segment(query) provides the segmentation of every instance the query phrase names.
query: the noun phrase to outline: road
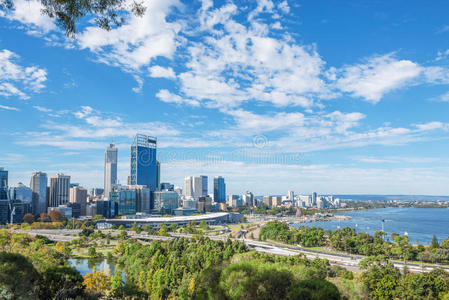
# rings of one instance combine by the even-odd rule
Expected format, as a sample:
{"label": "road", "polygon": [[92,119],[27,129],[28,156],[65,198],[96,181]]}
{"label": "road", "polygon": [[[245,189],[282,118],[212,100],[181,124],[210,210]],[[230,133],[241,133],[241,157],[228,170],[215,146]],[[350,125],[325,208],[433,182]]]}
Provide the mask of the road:
{"label": "road", "polygon": [[[338,265],[353,271],[359,270],[358,264],[365,256],[331,253],[327,253],[296,246],[282,245],[269,242],[264,242],[241,238],[231,238],[231,240],[243,242],[249,247],[257,251],[282,256],[289,256],[302,254],[309,259],[321,258],[326,259],[333,265]],[[40,235],[46,236],[51,240],[65,242],[78,238],[78,234],[82,230],[60,229],[51,230],[39,229],[33,230],[13,230],[17,232],[27,233],[33,236]],[[173,233],[169,236],[163,236],[149,235],[145,233],[136,234],[128,231],[128,237],[144,241],[150,241],[154,240],[167,241],[177,238],[192,238],[192,234]],[[409,271],[414,273],[429,272],[438,266],[432,265],[406,262],[406,265]],[[206,236],[212,240],[221,241],[225,242],[228,238],[223,236]],[[404,268],[404,262],[394,262],[394,266],[400,269]],[[104,230],[101,232],[119,235],[119,231],[109,230]],[[449,267],[440,267],[448,271]]]}

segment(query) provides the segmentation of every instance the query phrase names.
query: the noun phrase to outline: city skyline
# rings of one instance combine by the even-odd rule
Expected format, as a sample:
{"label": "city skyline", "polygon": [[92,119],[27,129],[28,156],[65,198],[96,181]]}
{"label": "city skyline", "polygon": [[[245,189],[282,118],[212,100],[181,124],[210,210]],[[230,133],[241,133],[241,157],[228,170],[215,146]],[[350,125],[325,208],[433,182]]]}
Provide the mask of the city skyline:
{"label": "city skyline", "polygon": [[19,0],[20,12],[12,10],[0,15],[2,38],[0,42],[0,116],[2,120],[0,165],[9,171],[10,186],[29,181],[33,172],[42,171],[51,176],[58,173],[69,174],[73,180],[88,188],[103,186],[104,150],[111,141],[118,147],[117,178],[126,185],[130,161],[129,148],[136,131],[158,137],[158,155],[161,161],[161,181],[183,186],[185,176],[200,174],[225,177],[228,194],[239,194],[249,190],[257,194],[282,194],[289,190],[307,194],[317,191],[324,194],[412,194],[449,195],[449,158],[446,150],[449,146],[448,100],[449,26],[444,13],[449,7],[448,3],[437,1],[425,6],[405,1],[390,3],[360,3],[352,1],[325,3],[282,1],[259,1],[250,3],[238,1],[144,1],[151,13],[142,17],[126,16],[125,25],[105,33],[87,22],[80,25],[77,39],[67,39],[51,19],[39,13],[39,5],[29,5]]}

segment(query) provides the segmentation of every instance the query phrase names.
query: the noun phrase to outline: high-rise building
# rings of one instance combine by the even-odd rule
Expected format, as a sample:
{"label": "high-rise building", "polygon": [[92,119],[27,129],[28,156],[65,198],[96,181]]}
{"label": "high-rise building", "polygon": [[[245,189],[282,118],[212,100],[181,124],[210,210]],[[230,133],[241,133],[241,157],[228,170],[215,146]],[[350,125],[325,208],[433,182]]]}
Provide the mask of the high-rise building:
{"label": "high-rise building", "polygon": [[109,194],[113,189],[113,188],[117,183],[117,164],[118,150],[112,142],[106,149],[105,153],[104,170],[104,196],[109,198]]}
{"label": "high-rise building", "polygon": [[131,181],[131,185],[146,185],[151,191],[155,191],[157,188],[157,162],[156,157],[157,141],[156,137],[152,137],[145,135],[137,134],[134,139],[133,143],[131,147]]}
{"label": "high-rise building", "polygon": [[2,167],[1,169],[0,167],[0,188],[7,188],[8,186],[8,171],[6,170]]}
{"label": "high-rise building", "polygon": [[49,207],[55,207],[66,204],[69,200],[70,188],[70,177],[63,174],[58,174],[50,178],[50,196]]}
{"label": "high-rise building", "polygon": [[203,175],[200,176],[201,180],[201,196],[207,196],[208,194],[208,177]]}
{"label": "high-rise building", "polygon": [[185,178],[185,196],[188,197],[192,197],[194,196],[193,189],[193,178],[192,176],[188,176],[186,177]]}
{"label": "high-rise building", "polygon": [[34,214],[40,214],[47,211],[47,182],[48,182],[47,178],[47,174],[42,172],[33,172],[30,183],[30,187],[33,193],[33,210]]}
{"label": "high-rise building", "polygon": [[312,194],[312,206],[316,206],[317,204],[317,194],[318,193],[314,192]]}
{"label": "high-rise building", "polygon": [[250,206],[255,206],[254,197],[253,193],[252,193],[249,191],[247,191],[246,194],[242,195],[242,197],[243,205]]}
{"label": "high-rise building", "polygon": [[19,182],[17,187],[13,187],[9,189],[9,199],[14,200],[19,200],[23,202],[31,205],[33,197],[32,198],[33,193],[31,189],[23,184],[24,183]]}
{"label": "high-rise building", "polygon": [[9,219],[9,209],[8,190],[8,171],[4,170],[4,168],[0,168],[0,224],[4,224],[8,223]]}
{"label": "high-rise building", "polygon": [[70,203],[78,203],[80,206],[80,215],[82,216],[86,216],[87,195],[87,189],[83,188],[84,187],[75,186],[77,187],[72,187],[70,190],[70,195],[69,199]]}
{"label": "high-rise building", "polygon": [[226,201],[226,187],[225,182],[223,177],[219,176],[214,178],[214,201],[218,203],[225,203]]}
{"label": "high-rise building", "polygon": [[160,161],[158,160],[156,160],[156,188],[157,190],[161,190],[160,181]]}
{"label": "high-rise building", "polygon": [[197,199],[202,196],[202,189],[203,191],[202,184],[203,180],[201,176],[194,176],[193,179],[193,196],[196,200]]}

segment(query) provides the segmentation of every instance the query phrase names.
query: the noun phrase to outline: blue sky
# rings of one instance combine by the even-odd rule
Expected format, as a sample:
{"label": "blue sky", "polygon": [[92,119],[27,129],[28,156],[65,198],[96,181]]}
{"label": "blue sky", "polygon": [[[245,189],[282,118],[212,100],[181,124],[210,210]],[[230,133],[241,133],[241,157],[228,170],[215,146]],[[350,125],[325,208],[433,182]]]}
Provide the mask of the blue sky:
{"label": "blue sky", "polygon": [[41,170],[51,175],[62,172],[72,176],[72,180],[90,188],[103,186],[103,151],[111,140],[119,146],[119,180],[125,184],[129,169],[129,148],[136,131],[157,136],[162,167],[162,180],[182,186],[185,175],[225,176],[229,193],[242,193],[249,189],[256,194],[295,192],[449,195],[448,115],[449,109],[449,40],[448,1],[392,1],[193,1],[153,0],[145,2],[147,13],[144,17],[127,16],[124,26],[106,32],[94,26],[89,18],[83,20],[75,39],[66,38],[52,20],[40,14],[40,2],[15,0],[16,10],[0,13],[0,165],[10,170],[10,183],[29,182],[31,172]]}

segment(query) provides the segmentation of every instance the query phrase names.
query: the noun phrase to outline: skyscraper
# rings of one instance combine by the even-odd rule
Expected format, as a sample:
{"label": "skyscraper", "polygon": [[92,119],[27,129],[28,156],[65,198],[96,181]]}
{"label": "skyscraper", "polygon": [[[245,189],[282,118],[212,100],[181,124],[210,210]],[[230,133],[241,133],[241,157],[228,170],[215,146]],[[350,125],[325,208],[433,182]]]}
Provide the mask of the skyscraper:
{"label": "skyscraper", "polygon": [[104,172],[104,197],[109,197],[109,194],[117,183],[117,161],[118,151],[114,144],[112,142],[106,149],[105,153]]}
{"label": "skyscraper", "polygon": [[1,168],[0,169],[0,188],[7,188],[8,186],[8,172],[6,169],[5,171],[3,167]]}
{"label": "skyscraper", "polygon": [[75,187],[70,188],[70,197],[69,199],[70,203],[78,203],[80,206],[80,213],[81,217],[86,215],[87,195],[87,189],[84,188],[79,186],[75,186]]}
{"label": "skyscraper", "polygon": [[30,183],[30,187],[33,193],[33,208],[34,214],[39,214],[47,211],[47,174],[42,172],[33,172]]}
{"label": "skyscraper", "polygon": [[158,160],[156,160],[156,188],[157,190],[161,190],[160,181],[160,161]]}
{"label": "skyscraper", "polygon": [[208,177],[203,175],[199,176],[201,177],[201,196],[207,196],[208,192]]}
{"label": "skyscraper", "polygon": [[9,216],[10,218],[9,211],[10,203],[8,199],[8,186],[7,188],[8,180],[8,171],[7,171],[2,168],[0,168],[0,224],[7,224],[9,221]]}
{"label": "skyscraper", "polygon": [[193,196],[196,200],[197,199],[202,196],[202,177],[198,176],[194,176],[193,179]]}
{"label": "skyscraper", "polygon": [[146,136],[148,135],[137,134],[134,139],[133,143],[131,147],[131,185],[146,185],[151,191],[155,191],[157,187],[157,163],[156,159],[157,139],[154,137]]}
{"label": "skyscraper", "polygon": [[66,204],[69,200],[70,182],[70,177],[63,174],[57,174],[56,176],[52,176],[50,180],[50,196],[49,207],[56,207],[62,204]]}
{"label": "skyscraper", "polygon": [[188,176],[186,177],[185,178],[185,196],[188,197],[193,197],[193,178],[192,176]]}
{"label": "skyscraper", "polygon": [[226,187],[225,182],[223,177],[219,176],[214,178],[214,201],[218,203],[225,203],[226,201]]}

